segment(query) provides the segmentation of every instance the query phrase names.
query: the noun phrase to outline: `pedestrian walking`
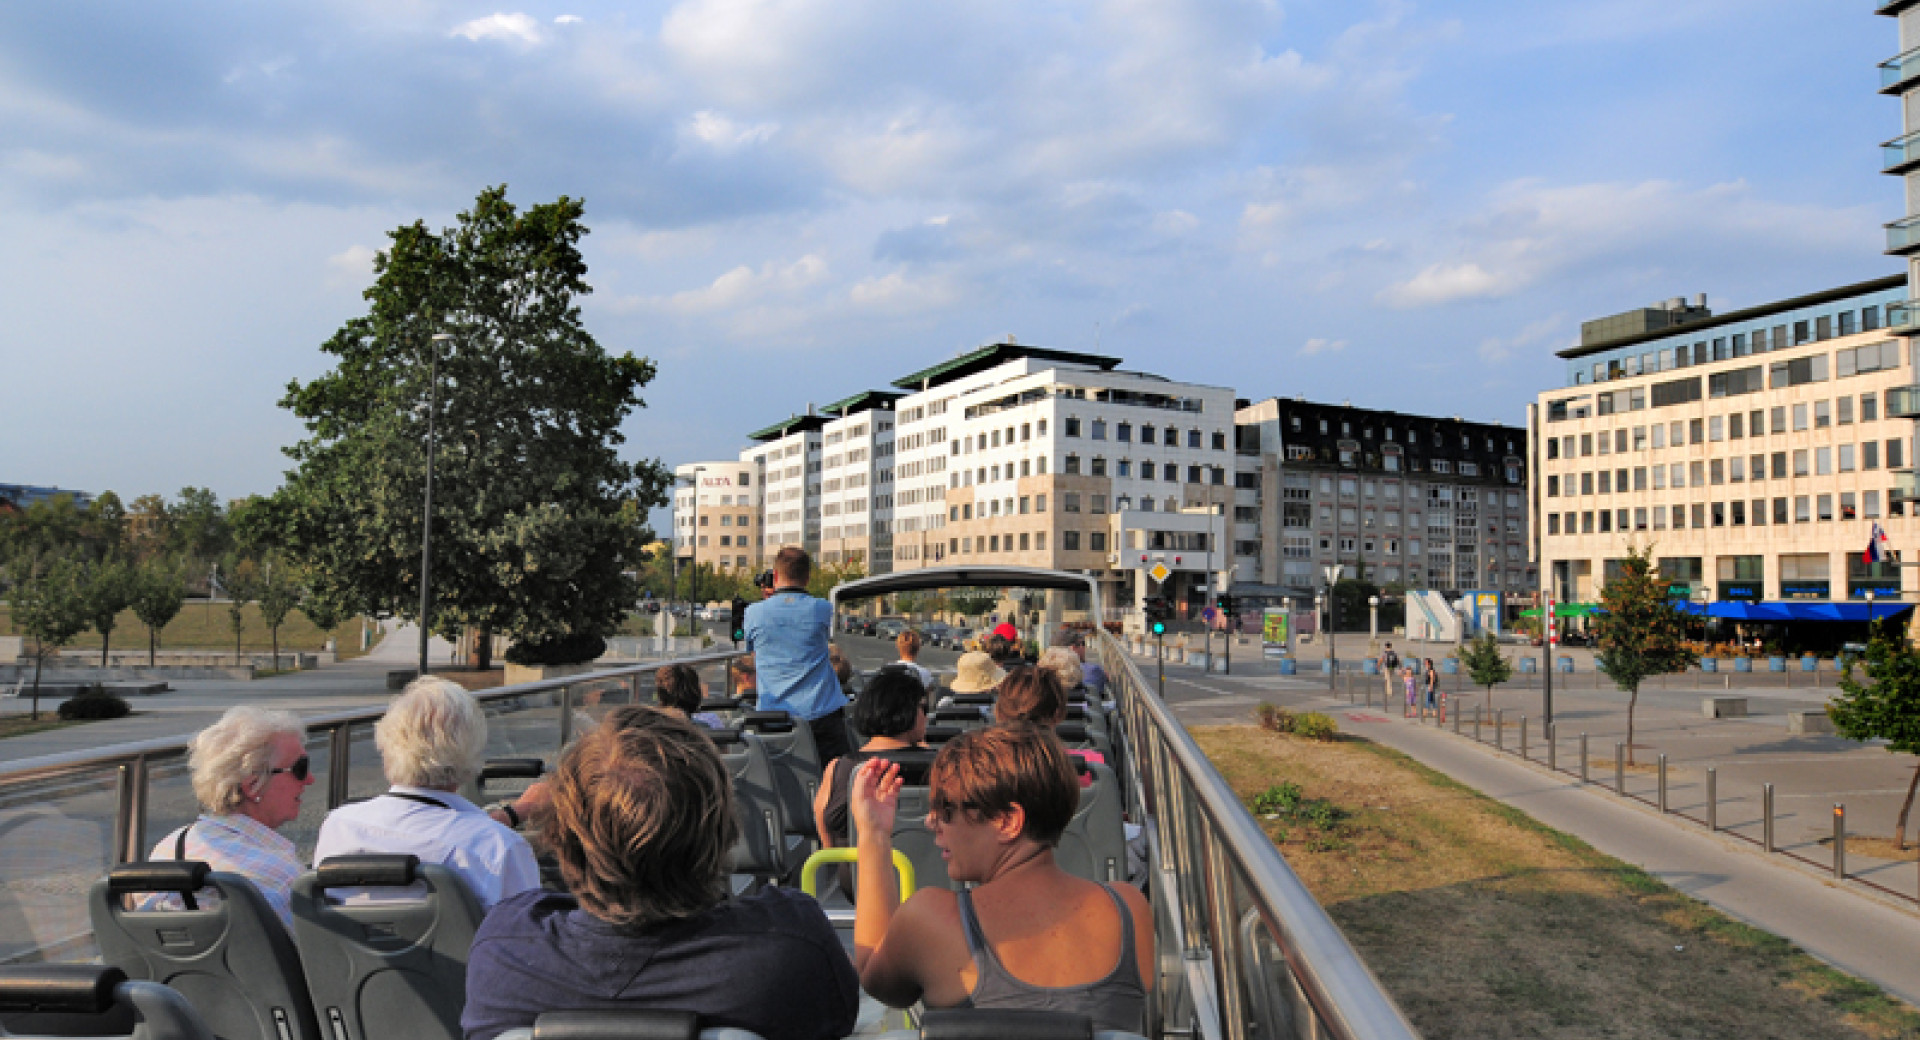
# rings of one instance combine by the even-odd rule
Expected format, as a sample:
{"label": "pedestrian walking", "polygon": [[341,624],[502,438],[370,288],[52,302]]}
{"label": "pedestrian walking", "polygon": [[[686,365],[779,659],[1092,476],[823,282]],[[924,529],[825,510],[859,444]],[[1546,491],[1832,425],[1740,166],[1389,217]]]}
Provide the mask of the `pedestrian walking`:
{"label": "pedestrian walking", "polygon": [[1424,679],[1425,687],[1425,698],[1421,710],[1421,719],[1425,718],[1426,710],[1430,708],[1437,708],[1437,701],[1439,694],[1439,675],[1434,662],[1432,658],[1426,658]]}
{"label": "pedestrian walking", "polygon": [[1401,668],[1401,677],[1404,690],[1404,699],[1406,707],[1402,716],[1410,716],[1416,697],[1416,679],[1414,669],[1410,663]]}
{"label": "pedestrian walking", "polygon": [[1385,687],[1385,695],[1383,699],[1383,707],[1393,699],[1396,674],[1400,668],[1401,662],[1391,643],[1386,642],[1377,662]]}

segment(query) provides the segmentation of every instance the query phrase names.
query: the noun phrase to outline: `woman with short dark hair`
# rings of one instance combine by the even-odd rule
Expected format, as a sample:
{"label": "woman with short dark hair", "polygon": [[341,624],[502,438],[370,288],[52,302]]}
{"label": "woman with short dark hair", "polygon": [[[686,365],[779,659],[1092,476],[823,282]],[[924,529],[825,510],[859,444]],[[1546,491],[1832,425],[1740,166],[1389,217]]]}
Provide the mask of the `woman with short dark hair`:
{"label": "woman with short dark hair", "polygon": [[800,893],[778,887],[730,900],[727,875],[738,832],[729,773],[712,741],[688,721],[655,709],[621,708],[565,751],[553,779],[553,821],[543,835],[553,849],[569,892],[530,891],[502,900],[485,919],[471,948],[462,1025],[467,1040],[487,1040],[508,1029],[531,1026],[541,1012],[560,1010],[678,1009],[698,1013],[704,1026],[750,1029],[769,1040],[827,1040],[847,1035],[857,1023],[858,991],[840,944],[818,903]]}
{"label": "woman with short dark hair", "polygon": [[928,824],[954,881],[976,883],[970,891],[923,888],[897,908],[891,839],[901,782],[897,766],[879,759],[862,763],[853,781],[852,810],[859,832],[859,886],[855,932],[855,960],[865,991],[890,1006],[963,1007],[1058,1010],[1089,1015],[1097,1029],[1145,1032],[1146,986],[1155,965],[1151,910],[1133,886],[1102,886],[1071,876],[1056,866],[1053,850],[1078,806],[1079,791],[1068,756],[1052,733],[1028,723],[1012,723],[964,733],[944,745],[932,767]]}
{"label": "woman with short dark hair", "polygon": [[695,669],[685,663],[661,666],[655,673],[655,701],[660,708],[712,729],[726,728],[724,720],[712,713],[699,710],[706,697],[706,688]]}
{"label": "woman with short dark hair", "polygon": [[844,847],[849,843],[848,800],[852,775],[860,763],[880,752],[920,747],[926,729],[925,692],[914,673],[892,664],[881,669],[851,707],[853,725],[866,740],[859,750],[835,759],[826,765],[814,802],[816,826],[823,847]]}

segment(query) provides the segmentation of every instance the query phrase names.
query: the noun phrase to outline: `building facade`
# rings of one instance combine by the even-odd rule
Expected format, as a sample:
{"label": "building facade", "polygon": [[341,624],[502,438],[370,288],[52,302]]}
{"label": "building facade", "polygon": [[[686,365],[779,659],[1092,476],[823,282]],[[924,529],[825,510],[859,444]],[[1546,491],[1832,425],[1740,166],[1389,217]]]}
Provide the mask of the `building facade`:
{"label": "building facade", "polygon": [[751,463],[736,459],[682,464],[676,467],[673,503],[675,557],[683,566],[702,565],[721,571],[750,570],[760,567],[761,517],[760,475]]}
{"label": "building facade", "polygon": [[[1898,563],[1867,564],[1861,559],[1874,523],[1880,523],[1897,551],[1920,535],[1900,488],[1912,463],[1911,361],[1906,343],[1886,328],[1887,315],[1906,299],[1906,276],[1893,276],[1715,316],[1702,305],[1688,307],[1683,321],[1651,321],[1638,331],[1609,327],[1559,354],[1569,363],[1566,386],[1540,394],[1530,416],[1534,522],[1542,573],[1559,602],[1594,602],[1629,545],[1650,545],[1674,596],[1706,604],[1840,602],[1897,597],[1902,585]],[[1712,608],[1707,612],[1742,618],[1746,613]]]}
{"label": "building facade", "polygon": [[893,567],[893,507],[895,428],[896,414],[892,406],[900,394],[881,391],[867,391],[826,406],[823,410],[830,417],[821,428],[820,531],[820,560],[828,565],[857,564],[868,574],[888,573]]}

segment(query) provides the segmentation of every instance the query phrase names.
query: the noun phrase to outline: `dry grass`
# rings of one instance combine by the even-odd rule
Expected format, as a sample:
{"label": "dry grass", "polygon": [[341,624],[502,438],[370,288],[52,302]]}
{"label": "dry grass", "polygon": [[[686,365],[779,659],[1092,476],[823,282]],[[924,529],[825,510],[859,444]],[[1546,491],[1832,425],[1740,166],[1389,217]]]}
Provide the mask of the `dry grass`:
{"label": "dry grass", "polygon": [[55,707],[43,706],[40,719],[34,720],[27,713],[0,716],[0,739],[28,735],[83,724],[85,720],[64,720],[57,717],[54,709],[59,701],[50,701]]}
{"label": "dry grass", "polygon": [[1555,831],[1389,749],[1349,736],[1331,744],[1311,743],[1247,726],[1196,728],[1195,736],[1238,793],[1248,799],[1285,779],[1345,810],[1346,818],[1326,829],[1285,819],[1265,821],[1289,862],[1329,911],[1421,1032],[1428,1037],[1659,1038],[1920,1037],[1920,1013],[1866,983],[1829,968],[1777,937],[1742,924],[1561,832]]}
{"label": "dry grass", "polygon": [[[232,651],[235,643],[226,604],[191,601],[160,634],[159,648],[165,650],[199,650]],[[297,609],[288,614],[278,634],[281,652],[314,651],[322,649],[327,637]],[[131,610],[119,614],[111,639],[114,651],[145,651],[148,645],[148,631]],[[243,650],[269,652],[273,641],[254,604],[244,607]],[[359,648],[360,618],[356,615],[334,630],[339,660],[361,656]],[[68,649],[100,649],[102,637],[90,628],[70,643]],[[9,607],[0,606],[0,635],[15,635]]]}

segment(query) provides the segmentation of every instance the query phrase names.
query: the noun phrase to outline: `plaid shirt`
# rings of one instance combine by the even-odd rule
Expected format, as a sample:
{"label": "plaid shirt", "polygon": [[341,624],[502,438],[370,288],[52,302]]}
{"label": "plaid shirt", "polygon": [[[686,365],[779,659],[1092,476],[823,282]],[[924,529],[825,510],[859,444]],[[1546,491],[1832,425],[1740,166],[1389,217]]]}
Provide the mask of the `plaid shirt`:
{"label": "plaid shirt", "polygon": [[[294,842],[247,816],[237,814],[216,816],[203,814],[189,827],[185,844],[185,859],[206,861],[213,871],[237,874],[251,881],[291,934],[290,888],[293,881],[304,870],[298,859]],[[149,858],[156,860],[175,860],[180,831],[171,832],[155,846]],[[142,909],[180,909],[183,905],[176,895],[156,896],[143,902]]]}

